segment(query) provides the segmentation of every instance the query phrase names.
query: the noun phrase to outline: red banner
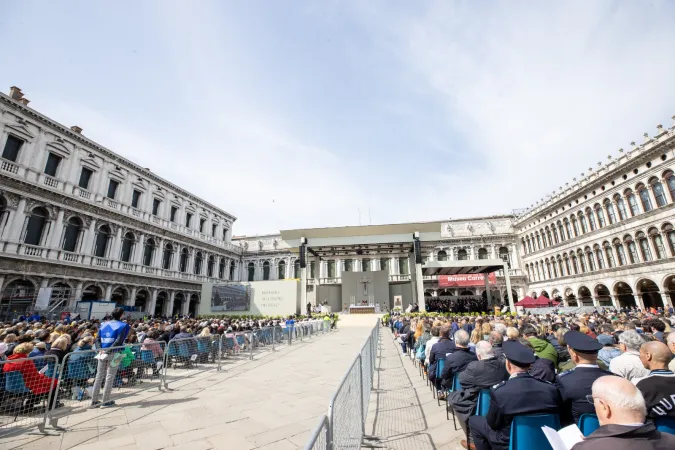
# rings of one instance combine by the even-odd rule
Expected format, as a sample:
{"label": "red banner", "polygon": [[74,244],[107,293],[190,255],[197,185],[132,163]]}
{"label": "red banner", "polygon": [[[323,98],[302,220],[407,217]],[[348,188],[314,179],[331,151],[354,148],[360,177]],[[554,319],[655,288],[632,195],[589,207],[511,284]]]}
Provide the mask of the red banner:
{"label": "red banner", "polygon": [[[458,275],[439,275],[438,282],[438,288],[449,287],[484,286],[485,283],[484,278],[484,274],[462,274]],[[488,279],[488,283],[492,285],[496,284],[496,275],[494,272],[489,274]]]}

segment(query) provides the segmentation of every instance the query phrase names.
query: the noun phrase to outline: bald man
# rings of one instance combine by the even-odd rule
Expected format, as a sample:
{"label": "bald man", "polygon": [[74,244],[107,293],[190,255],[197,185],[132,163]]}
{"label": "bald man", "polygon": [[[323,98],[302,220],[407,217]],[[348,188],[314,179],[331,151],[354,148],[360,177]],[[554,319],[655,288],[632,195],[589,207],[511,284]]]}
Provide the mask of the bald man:
{"label": "bald man", "polygon": [[616,376],[603,376],[593,382],[591,399],[600,424],[599,428],[588,436],[582,441],[573,446],[571,450],[643,450],[647,449],[656,450],[667,450],[675,448],[675,436],[660,432],[655,427],[652,422],[645,423],[645,401],[639,390],[627,379]]}
{"label": "bald man", "polygon": [[640,348],[640,359],[645,368],[650,370],[649,376],[636,381],[636,385],[644,397],[648,416],[653,419],[666,416],[675,417],[675,375],[672,371],[668,369],[668,365],[671,360],[672,355],[666,344],[659,341],[652,341],[643,344]]}

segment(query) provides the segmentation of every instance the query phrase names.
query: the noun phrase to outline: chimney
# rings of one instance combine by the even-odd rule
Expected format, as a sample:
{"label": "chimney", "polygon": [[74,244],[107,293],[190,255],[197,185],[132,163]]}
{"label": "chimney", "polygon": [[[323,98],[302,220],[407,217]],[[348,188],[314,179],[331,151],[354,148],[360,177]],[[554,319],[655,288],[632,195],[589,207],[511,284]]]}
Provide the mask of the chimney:
{"label": "chimney", "polygon": [[24,95],[21,91],[21,89],[15,86],[11,86],[13,87],[10,87],[10,97],[15,100],[19,100],[24,97],[22,96]]}
{"label": "chimney", "polygon": [[22,98],[18,100],[20,103],[27,106],[30,102],[31,101],[27,99],[22,97]]}
{"label": "chimney", "polygon": [[74,132],[78,134],[81,134],[83,130],[81,127],[77,126],[71,126],[70,129]]}

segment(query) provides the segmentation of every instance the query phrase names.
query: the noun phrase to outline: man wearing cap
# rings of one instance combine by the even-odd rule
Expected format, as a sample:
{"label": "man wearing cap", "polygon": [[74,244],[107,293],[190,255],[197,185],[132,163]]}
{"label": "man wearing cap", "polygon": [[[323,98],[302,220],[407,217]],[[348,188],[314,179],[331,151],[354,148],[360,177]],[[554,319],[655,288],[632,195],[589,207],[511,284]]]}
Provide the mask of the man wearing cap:
{"label": "man wearing cap", "polygon": [[[503,348],[506,359],[506,369],[510,376],[508,380],[492,387],[490,394],[491,400],[487,416],[473,416],[468,420],[476,450],[508,450],[509,444],[511,422],[515,416],[540,413],[558,413],[562,402],[557,388],[550,383],[538,380],[528,374],[529,367],[536,360],[532,351],[519,342],[510,340],[503,343]],[[474,448],[465,441],[460,442],[464,448]]]}
{"label": "man wearing cap", "polygon": [[578,422],[580,416],[585,413],[594,414],[594,406],[587,401],[586,396],[591,394],[591,389],[594,381],[603,376],[612,375],[611,372],[601,369],[597,364],[598,352],[603,346],[595,339],[578,331],[570,331],[564,335],[568,351],[575,367],[560,374],[556,377],[555,384],[559,390],[563,401],[560,420],[563,426]]}

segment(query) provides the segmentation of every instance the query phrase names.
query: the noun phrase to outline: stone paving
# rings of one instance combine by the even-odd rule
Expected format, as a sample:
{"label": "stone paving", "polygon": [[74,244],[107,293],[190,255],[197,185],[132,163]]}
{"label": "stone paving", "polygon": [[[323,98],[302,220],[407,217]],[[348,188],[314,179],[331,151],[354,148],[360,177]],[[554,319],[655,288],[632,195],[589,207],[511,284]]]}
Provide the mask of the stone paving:
{"label": "stone paving", "polygon": [[[59,422],[67,430],[56,437],[25,434],[0,441],[0,448],[7,449],[153,450],[158,449],[180,449],[201,450],[226,448],[230,450],[263,449],[294,449],[303,448],[322,414],[326,414],[329,401],[343,375],[367,338],[376,321],[375,315],[343,315],[338,323],[339,330],[276,351],[260,354],[252,361],[242,360],[220,372],[210,371],[173,383],[171,392],[147,391],[119,401],[118,408],[87,410]],[[395,352],[388,352],[385,359],[388,364],[395,361]],[[388,342],[390,333],[384,329],[383,342]],[[413,367],[408,361],[405,366]]]}
{"label": "stone paving", "polygon": [[425,381],[420,375],[419,368],[413,365],[409,357],[402,354],[400,345],[394,342],[392,334],[388,328],[381,328],[380,333],[379,370],[377,370],[373,384],[374,390],[371,395],[365,430],[366,435],[376,436],[380,440],[365,440],[362,448],[376,448],[418,450],[450,450],[461,449],[460,440],[465,438],[463,432],[454,430],[452,417],[447,421],[444,402],[438,405]]}

